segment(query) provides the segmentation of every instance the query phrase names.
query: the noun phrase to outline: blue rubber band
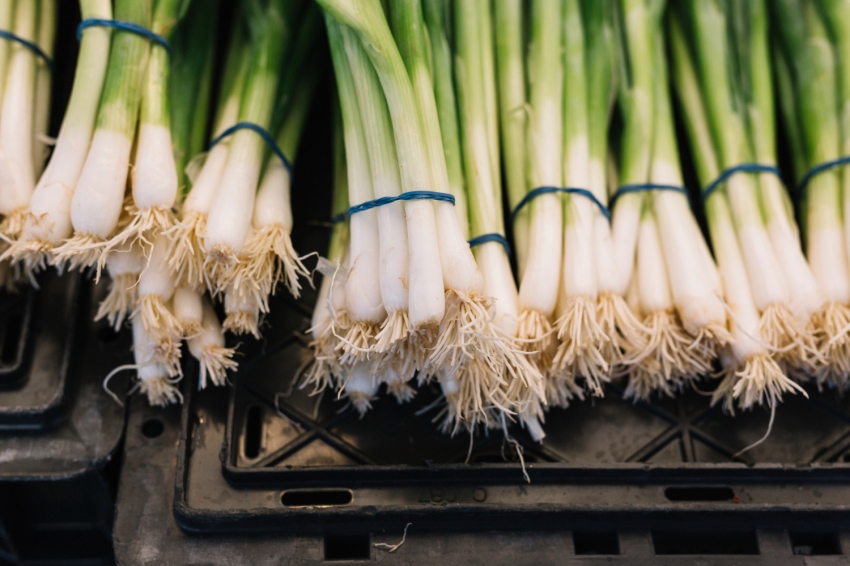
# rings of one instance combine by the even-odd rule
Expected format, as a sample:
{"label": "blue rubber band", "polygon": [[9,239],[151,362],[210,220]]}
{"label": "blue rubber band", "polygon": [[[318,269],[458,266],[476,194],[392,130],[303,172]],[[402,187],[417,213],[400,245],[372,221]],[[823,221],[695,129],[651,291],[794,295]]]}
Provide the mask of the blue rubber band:
{"label": "blue rubber band", "polygon": [[53,61],[37,44],[20,37],[6,30],[0,30],[0,37],[18,43],[31,51],[36,55],[44,60],[48,67],[52,70],[53,68]]}
{"label": "blue rubber band", "polygon": [[348,216],[350,217],[357,213],[369,210],[396,202],[400,201],[423,200],[431,200],[445,202],[455,205],[455,198],[452,194],[429,191],[410,191],[391,197],[383,197],[352,206],[348,210]]}
{"label": "blue rubber band", "polygon": [[828,170],[845,165],[850,164],[850,156],[846,156],[819,164],[811,168],[803,177],[796,187],[795,197],[799,199],[804,193],[808,185],[814,177]]}
{"label": "blue rubber band", "polygon": [[755,163],[744,163],[725,170],[711,183],[702,190],[702,201],[706,200],[719,186],[735,174],[743,172],[748,173],[771,173],[782,179],[782,174],[780,170],[774,166]]}
{"label": "blue rubber band", "polygon": [[496,242],[502,245],[507,255],[511,256],[511,248],[506,238],[502,234],[496,233],[486,233],[471,239],[468,242],[471,248],[490,242]]}
{"label": "blue rubber band", "polygon": [[250,122],[239,122],[228,128],[209,143],[208,148],[210,149],[225,138],[240,130],[248,129],[253,131],[260,135],[276,156],[280,159],[291,176],[294,172],[291,164],[270,134],[263,128],[257,124]]}
{"label": "blue rubber band", "polygon": [[690,201],[690,196],[688,190],[684,187],[676,185],[672,185],[651,183],[645,183],[641,184],[631,184],[620,186],[609,201],[609,209],[613,209],[614,205],[619,198],[625,194],[639,192],[647,192],[659,190],[677,192],[682,194]]}
{"label": "blue rubber band", "polygon": [[608,221],[611,222],[611,215],[609,209],[604,204],[600,202],[592,192],[586,189],[567,187],[542,186],[529,191],[511,212],[510,219],[513,224],[519,212],[534,199],[543,194],[559,193],[576,194],[588,198],[597,206]]}
{"label": "blue rubber band", "polygon": [[170,44],[165,38],[142,26],[129,22],[119,20],[115,20],[94,18],[90,18],[81,21],[77,28],[77,42],[81,41],[83,31],[91,27],[107,27],[122,31],[130,32],[148,39],[163,47],[171,58],[172,54],[172,49]]}
{"label": "blue rubber band", "polygon": [[348,219],[348,213],[347,211],[343,211],[333,216],[331,220],[331,224],[335,226],[336,225]]}

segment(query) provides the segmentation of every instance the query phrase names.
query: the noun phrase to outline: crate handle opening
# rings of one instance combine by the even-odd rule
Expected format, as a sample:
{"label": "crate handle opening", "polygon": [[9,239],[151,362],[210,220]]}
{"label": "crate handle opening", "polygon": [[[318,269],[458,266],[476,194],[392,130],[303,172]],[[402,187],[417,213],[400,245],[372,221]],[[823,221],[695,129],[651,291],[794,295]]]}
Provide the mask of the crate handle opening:
{"label": "crate handle opening", "polygon": [[282,494],[281,499],[284,506],[291,507],[309,507],[314,506],[321,507],[349,505],[353,499],[353,491],[346,489],[323,489],[309,490],[299,489],[297,490],[287,490]]}

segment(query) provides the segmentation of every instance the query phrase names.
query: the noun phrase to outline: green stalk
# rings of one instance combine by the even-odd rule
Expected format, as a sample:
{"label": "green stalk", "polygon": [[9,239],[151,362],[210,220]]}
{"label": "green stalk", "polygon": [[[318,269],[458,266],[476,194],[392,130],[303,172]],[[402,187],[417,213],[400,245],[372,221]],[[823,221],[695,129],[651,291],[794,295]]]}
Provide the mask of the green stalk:
{"label": "green stalk", "polygon": [[237,17],[233,24],[224,64],[224,70],[218,90],[218,96],[213,127],[213,136],[223,130],[221,122],[222,115],[228,102],[235,91],[239,91],[241,97],[241,90],[244,84],[248,66],[250,53],[249,46],[241,17]]}
{"label": "green stalk", "polygon": [[488,17],[486,4],[478,2],[455,2],[456,69],[455,73],[462,126],[463,154],[467,196],[469,200],[471,234],[475,236],[488,233],[505,234],[501,204],[501,185],[498,178],[493,176],[494,168],[490,151],[491,139],[486,101],[487,93],[485,75],[487,71],[481,46],[483,42],[481,36],[489,27],[481,23]]}
{"label": "green stalk", "polygon": [[[427,27],[431,58],[431,65],[435,97],[449,183],[452,195],[463,194],[464,188],[464,173],[461,161],[460,137],[458,129],[458,104],[455,98],[455,87],[452,75],[452,55],[446,31],[444,5],[438,1],[425,1],[423,4],[424,16]],[[456,208],[464,233],[469,232],[465,198],[456,202]]]}
{"label": "green stalk", "polygon": [[[528,191],[526,176],[526,142],[528,122],[525,71],[523,31],[523,0],[496,0],[493,4],[494,9],[499,111],[500,118],[502,159],[504,164],[508,200],[512,209],[524,198]],[[531,207],[525,207],[517,216],[513,224],[514,248],[521,278],[527,253],[528,224]]]}
{"label": "green stalk", "polygon": [[[774,46],[772,60],[775,70],[778,103],[781,112],[783,129],[782,133],[788,141],[790,147],[795,179],[800,179],[807,169],[806,147],[804,141],[798,111],[796,96],[791,72],[786,61],[777,48]],[[806,209],[805,201],[806,194],[799,195],[801,208]],[[805,221],[805,214],[800,220]]]}
{"label": "green stalk", "polygon": [[[379,0],[363,0],[359,2],[349,2],[345,0],[318,0],[321,6],[337,20],[355,30],[368,53],[384,90],[391,116],[402,176],[403,192],[433,190],[428,169],[426,148],[422,134],[419,115],[412,85],[403,61],[391,33]],[[350,157],[347,164],[351,167]]]}
{"label": "green stalk", "polygon": [[[426,152],[432,186],[431,190],[439,192],[451,193],[452,188],[449,182],[439,118],[428,62],[427,38],[421,4],[421,0],[390,0],[391,24],[398,47],[412,83]],[[456,198],[455,209],[463,236],[469,239],[469,230],[464,191],[452,195]]]}
{"label": "green stalk", "polygon": [[[318,0],[321,6],[332,16],[355,31],[368,54],[381,83],[391,117],[403,192],[441,190],[432,182],[428,162],[430,157],[425,140],[413,85],[391,32],[379,0],[364,0],[357,2],[342,0]],[[440,324],[445,313],[445,291],[436,223],[436,206],[413,202],[405,208],[408,231],[408,241],[416,241],[416,245],[410,247],[410,323],[413,328],[435,327]],[[348,166],[350,170],[352,157],[348,154]],[[445,165],[445,158],[441,151],[440,159]]]}
{"label": "green stalk", "polygon": [[[563,20],[565,44],[564,49],[564,108],[563,112],[564,134],[564,181],[567,186],[578,186],[586,189],[589,181],[587,173],[589,153],[588,124],[587,81],[585,49],[585,37],[580,6],[578,0],[568,0],[565,4],[565,12]],[[568,195],[565,199],[565,224],[573,223],[574,205],[570,203],[575,198],[586,198],[580,196]]]}
{"label": "green stalk", "polygon": [[353,205],[372,200],[373,196],[371,171],[367,146],[364,131],[364,126],[359,109],[355,83],[345,50],[342,28],[330,15],[326,14],[325,21],[342,114],[347,174],[348,172],[348,202]]}
{"label": "green stalk", "polygon": [[591,164],[589,188],[601,202],[607,203],[607,189],[605,177],[605,164],[608,152],[608,128],[614,92],[614,71],[612,45],[613,41],[609,10],[610,3],[596,0],[583,0],[582,11],[584,18],[586,49],[586,68],[592,70],[587,76],[587,106],[589,147]]}
{"label": "green stalk", "polygon": [[[619,68],[619,105],[623,121],[620,144],[619,161],[619,183],[623,185],[645,183],[649,181],[655,121],[653,100],[656,81],[652,63],[654,52],[653,34],[660,33],[660,14],[663,1],[653,0],[619,0],[617,17],[615,18]],[[646,199],[646,192],[630,192],[619,199],[613,212],[612,225],[615,259],[618,272],[617,290],[621,295],[626,292],[634,269],[640,221]]]}
{"label": "green stalk", "polygon": [[[250,69],[240,103],[239,121],[246,121],[255,123],[266,129],[270,128],[278,86],[281,77],[282,63],[285,58],[285,47],[289,42],[293,23],[292,8],[287,6],[286,0],[267,0],[265,8],[261,6],[259,0],[252,0],[246,4],[252,53]],[[252,132],[241,131],[234,134],[231,152],[235,151],[237,146],[243,144],[252,151],[262,151],[266,149],[263,140]]]}
{"label": "green stalk", "polygon": [[[138,118],[150,48],[150,41],[135,34],[123,32],[113,32],[112,46],[110,51],[109,64],[98,115],[97,128],[113,131],[130,139],[134,138]],[[116,0],[114,18],[146,27],[150,27],[152,0]]]}
{"label": "green stalk", "polygon": [[173,58],[171,62],[171,73],[173,77],[169,84],[169,97],[171,108],[171,134],[178,176],[178,184],[182,192],[181,201],[189,189],[185,169],[188,159],[201,151],[205,142],[206,116],[208,111],[214,49],[215,32],[217,28],[219,0],[209,2],[195,2],[187,13],[185,20],[178,28],[172,40]]}
{"label": "green stalk", "polygon": [[[339,215],[347,212],[348,206],[348,195],[346,157],[342,119],[338,96],[334,95],[332,105],[332,120],[333,128],[332,133],[333,163],[333,189],[331,218],[335,218]],[[346,219],[335,224],[331,228],[331,236],[327,256],[332,262],[341,261],[348,238],[348,221]]]}
{"label": "green stalk", "polygon": [[[731,56],[727,41],[717,41],[728,36],[728,16],[726,6],[718,0],[689,0],[689,22],[693,40],[691,44],[694,51],[706,108],[721,166],[725,168],[752,161],[754,157],[749,141],[742,112],[739,107],[742,102],[732,83]],[[734,178],[735,184],[727,183],[726,188],[737,228],[749,225],[765,225],[758,198],[757,179],[754,175],[742,174]]]}
{"label": "green stalk", "polygon": [[501,171],[499,153],[498,99],[495,75],[495,47],[493,33],[493,19],[492,6],[488,5],[481,10],[480,20],[481,32],[479,36],[481,44],[480,48],[482,53],[484,89],[485,95],[484,102],[486,110],[490,157],[490,162],[493,169],[492,176],[497,181],[497,185],[501,187]]}
{"label": "green stalk", "polygon": [[[168,94],[168,87],[171,65],[169,54],[163,46],[154,42],[150,42],[150,54],[148,64],[146,85],[141,108],[140,123],[145,124],[153,124],[171,127],[170,110],[170,104]],[[188,10],[191,0],[156,0],[151,30],[170,41],[176,26]],[[207,14],[214,11],[207,9]]]}
{"label": "green stalk", "polygon": [[[619,36],[621,69],[620,104],[624,119],[624,127],[620,151],[620,184],[643,183],[647,181],[650,167],[654,120],[653,98],[654,80],[651,63],[653,55],[651,34],[658,33],[658,26],[654,25],[648,0],[619,0]],[[620,200],[618,206],[640,207],[643,199],[643,193],[629,193]]]}
{"label": "green stalk", "polygon": [[[834,52],[836,60],[837,82],[839,87],[838,92],[838,109],[841,126],[841,156],[850,155],[850,3],[846,0],[816,0],[834,43]],[[850,171],[845,167],[835,170],[841,175],[842,183],[842,194],[845,210],[845,225],[847,221],[846,215],[850,198]]]}
{"label": "green stalk", "polygon": [[[841,154],[841,135],[838,116],[837,86],[835,72],[835,58],[821,18],[808,2],[806,7],[798,0],[776,0],[776,11],[781,50],[794,85],[802,137],[806,148],[806,169],[823,162],[838,158]],[[842,221],[841,214],[840,170],[833,169],[816,176],[808,186],[806,194],[806,224],[811,227],[840,225]]]}

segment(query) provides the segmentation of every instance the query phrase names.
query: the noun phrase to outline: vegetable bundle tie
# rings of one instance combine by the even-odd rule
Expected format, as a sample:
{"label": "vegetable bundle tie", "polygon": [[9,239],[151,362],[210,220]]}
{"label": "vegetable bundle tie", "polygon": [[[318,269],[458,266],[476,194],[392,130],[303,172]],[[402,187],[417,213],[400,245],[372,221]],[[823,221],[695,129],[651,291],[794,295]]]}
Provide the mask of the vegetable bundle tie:
{"label": "vegetable bundle tie", "polygon": [[738,165],[728,168],[721,172],[714,181],[713,181],[703,189],[701,195],[703,200],[707,199],[724,183],[733,176],[739,173],[748,173],[761,174],[765,173],[772,174],[781,180],[783,175],[780,170],[775,166],[756,163],[743,163]]}
{"label": "vegetable bundle tie", "polygon": [[247,122],[243,121],[235,124],[226,129],[212,140],[208,145],[208,149],[210,150],[224,139],[240,130],[251,130],[257,133],[266,143],[272,151],[281,161],[291,177],[293,172],[293,167],[270,133],[260,125],[252,122]]}
{"label": "vegetable bundle tie", "polygon": [[88,18],[81,21],[77,28],[76,36],[79,43],[81,41],[83,32],[87,29],[93,27],[105,27],[132,33],[148,39],[158,44],[164,48],[170,57],[172,56],[172,49],[170,44],[165,38],[149,29],[131,22],[111,19]]}
{"label": "vegetable bundle tie", "polygon": [[510,216],[512,222],[515,221],[520,211],[538,197],[545,194],[563,193],[564,194],[574,194],[582,196],[590,200],[610,223],[611,219],[611,214],[609,208],[598,199],[591,191],[582,188],[568,187],[541,186],[529,191],[517,205],[513,209]]}
{"label": "vegetable bundle tie", "polygon": [[53,69],[53,59],[37,44],[27,40],[7,30],[0,29],[0,38],[21,44],[43,60],[48,67],[48,68]]}
{"label": "vegetable bundle tie", "polygon": [[795,188],[795,196],[798,201],[801,198],[814,177],[830,170],[850,164],[850,156],[845,156],[832,160],[826,161],[814,166],[805,173]]}

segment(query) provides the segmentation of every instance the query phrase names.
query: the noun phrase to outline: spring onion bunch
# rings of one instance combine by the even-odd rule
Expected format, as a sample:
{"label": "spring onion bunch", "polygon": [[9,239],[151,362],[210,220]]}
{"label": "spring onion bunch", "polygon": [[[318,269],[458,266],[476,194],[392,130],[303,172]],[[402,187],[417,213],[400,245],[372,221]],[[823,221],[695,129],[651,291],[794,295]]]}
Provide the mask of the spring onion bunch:
{"label": "spring onion bunch", "polygon": [[[798,290],[786,276],[777,255],[793,253],[786,249],[778,249],[768,230],[767,208],[760,205],[762,192],[756,178],[749,174],[736,174],[704,200],[709,229],[730,316],[731,346],[721,354],[724,379],[715,393],[715,400],[723,399],[731,409],[733,400],[743,409],[766,402],[773,407],[783,393],[801,389],[786,376],[777,361],[786,366],[800,367],[810,363],[813,350],[812,335],[806,328],[807,319],[793,313],[791,298]],[[691,149],[700,182],[706,186],[719,176],[723,168],[754,161],[756,155],[749,127],[749,111],[739,82],[735,77],[730,44],[731,4],[710,0],[695,0],[675,6],[669,25],[669,40],[673,56],[672,75],[678,98],[682,106]]]}
{"label": "spring onion bunch", "polygon": [[[51,70],[45,60],[32,50],[19,43],[3,39],[0,51],[0,157],[0,213],[4,216],[0,229],[6,241],[12,241],[12,246],[4,252],[3,259],[18,264],[14,243],[21,236],[30,220],[36,218],[29,214],[31,202],[38,191],[37,183],[43,169],[46,155],[45,141],[50,108]],[[52,56],[55,31],[56,5],[53,0],[21,0],[14,2],[5,2],[0,11],[0,26],[21,38],[39,46],[48,57]],[[36,263],[30,262],[23,266],[29,275],[46,263],[42,256]],[[89,2],[82,6],[83,11],[98,11],[98,2]],[[97,91],[88,94],[98,95]]]}
{"label": "spring onion bunch", "polygon": [[[456,2],[454,15],[456,51],[454,72],[460,118],[461,146],[471,234],[505,234],[498,146],[499,133],[496,105],[495,49],[490,9],[486,5],[470,2]],[[485,295],[494,297],[493,320],[502,335],[516,351],[522,348],[516,340],[518,333],[518,290],[512,275],[508,251],[498,240],[480,244],[472,250],[483,277]],[[542,375],[526,357],[518,357],[520,374],[505,376],[502,406],[517,406],[520,422],[536,441],[544,436],[540,424],[545,397]],[[437,27],[435,16],[428,26]],[[498,416],[492,420],[498,423],[505,422]]]}
{"label": "spring onion bunch", "polygon": [[[846,59],[850,44],[845,21],[850,11],[850,3],[831,1],[783,1],[774,4],[775,52],[774,59],[785,128],[793,156],[794,172],[799,183],[809,169],[848,154],[850,150],[850,113],[847,108],[850,97],[850,65]],[[848,268],[846,211],[850,176],[845,169],[829,169],[813,177],[801,194],[794,194],[801,202],[807,256],[819,294],[812,292],[813,312],[812,322],[825,363],[816,372],[818,382],[846,387],[850,368],[850,352],[847,333],[850,328],[850,280]],[[788,203],[783,201],[785,212],[789,209]]]}
{"label": "spring onion bunch", "polygon": [[[149,246],[158,233],[172,224],[171,210],[177,193],[177,175],[172,152],[168,103],[169,54],[165,47],[142,36],[126,32],[113,32],[113,36],[105,81],[97,113],[96,125],[71,198],[71,223],[74,233],[53,250],[53,263],[73,268],[97,265],[99,270],[105,265],[109,251],[140,239]],[[175,0],[129,2],[122,0],[115,2],[114,17],[150,29],[168,40],[190,2]],[[125,195],[134,144],[136,148],[132,176],[132,194],[125,205]]]}
{"label": "spring onion bunch", "polygon": [[[332,328],[339,341],[339,359],[346,381],[359,377],[367,365],[380,383],[408,382],[417,370],[420,381],[433,377],[440,383],[449,407],[443,424],[450,431],[492,421],[498,412],[516,413],[518,400],[508,398],[512,380],[526,381],[525,360],[497,326],[492,300],[466,239],[470,219],[466,215],[466,196],[451,157],[461,143],[453,139],[450,85],[452,78],[444,14],[429,11],[427,26],[422,4],[416,0],[390,2],[388,19],[379,1],[348,3],[331,0],[319,2],[328,14],[327,21],[343,116],[350,205],[356,205],[381,197],[422,190],[453,195],[456,204],[418,199],[357,212],[350,219],[350,248],[344,293],[348,328]],[[497,138],[484,137],[488,170],[492,170],[498,147]],[[495,89],[491,89],[492,130],[495,135]],[[438,43],[430,52],[429,41]]]}
{"label": "spring onion bunch", "polygon": [[[718,351],[732,340],[726,326],[726,313],[722,304],[719,274],[697,223],[690,210],[688,196],[677,190],[654,189],[621,193],[614,208],[614,232],[621,272],[631,273],[630,280],[624,277],[621,283],[630,285],[637,314],[642,316],[647,335],[642,347],[629,350],[622,363],[629,379],[625,394],[636,399],[647,398],[654,390],[671,395],[686,383],[710,372]],[[683,188],[667,78],[666,49],[661,31],[665,2],[621,2],[620,20],[621,68],[620,102],[624,125],[621,140],[619,181],[624,186],[645,184]]]}

